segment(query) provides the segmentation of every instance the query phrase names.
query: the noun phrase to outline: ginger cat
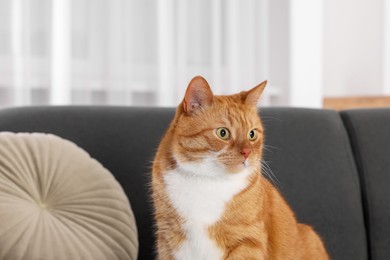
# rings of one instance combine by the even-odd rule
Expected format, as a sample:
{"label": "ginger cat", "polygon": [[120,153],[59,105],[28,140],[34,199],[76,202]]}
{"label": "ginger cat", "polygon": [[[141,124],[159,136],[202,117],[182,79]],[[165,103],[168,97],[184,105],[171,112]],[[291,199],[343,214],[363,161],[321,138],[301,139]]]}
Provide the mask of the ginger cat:
{"label": "ginger cat", "polygon": [[312,260],[329,259],[321,240],[311,227],[298,223],[291,209],[278,191],[262,176],[260,166],[264,136],[262,124],[257,112],[257,103],[267,82],[262,83],[251,90],[228,96],[214,96],[206,80],[198,75],[189,84],[184,99],[177,109],[176,114],[159,147],[153,164],[152,189],[157,231],[157,247],[158,259],[199,260],[208,259],[212,260],[223,259],[268,259],[289,260],[308,259]]}

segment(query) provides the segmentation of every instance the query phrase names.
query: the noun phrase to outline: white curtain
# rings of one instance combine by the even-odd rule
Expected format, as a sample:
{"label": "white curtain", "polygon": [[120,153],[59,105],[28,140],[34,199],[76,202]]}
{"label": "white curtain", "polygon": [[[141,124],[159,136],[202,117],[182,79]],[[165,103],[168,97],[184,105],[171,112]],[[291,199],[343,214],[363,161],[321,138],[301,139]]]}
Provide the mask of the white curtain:
{"label": "white curtain", "polygon": [[0,107],[27,105],[67,105],[71,104],[122,105],[143,105],[174,106],[181,100],[189,80],[196,75],[202,75],[207,78],[215,93],[222,94],[237,92],[252,87],[268,78],[268,31],[267,0],[87,0],[0,0]]}

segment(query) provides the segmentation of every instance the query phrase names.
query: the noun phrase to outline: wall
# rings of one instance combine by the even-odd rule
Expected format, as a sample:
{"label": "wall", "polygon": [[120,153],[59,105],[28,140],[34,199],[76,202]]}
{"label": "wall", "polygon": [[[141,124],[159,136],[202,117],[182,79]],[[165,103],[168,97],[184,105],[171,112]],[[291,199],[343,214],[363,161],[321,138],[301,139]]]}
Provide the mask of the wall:
{"label": "wall", "polygon": [[369,95],[380,95],[384,93],[383,82],[383,57],[384,53],[383,44],[384,19],[383,4],[385,0],[326,0],[324,3],[324,95],[329,97],[350,95],[354,96]]}
{"label": "wall", "polygon": [[[189,81],[194,75],[203,74],[209,81],[216,93],[225,94],[236,92],[252,87],[267,78],[269,83],[263,97],[263,105],[321,107],[323,97],[374,95],[390,94],[390,0],[184,0],[119,0],[115,1],[63,0],[58,2],[70,4],[71,17],[66,18],[66,32],[71,43],[71,53],[62,51],[61,44],[52,44],[59,41],[64,34],[53,25],[56,20],[64,22],[60,15],[54,15],[52,0],[0,0],[0,106],[49,104],[54,100],[51,86],[58,85],[61,91],[67,86],[68,104],[171,105],[180,102]],[[62,68],[55,62],[67,59],[66,81],[55,75]],[[61,99],[65,94],[58,92]]]}
{"label": "wall", "polygon": [[273,0],[269,2],[269,36],[268,40],[269,52],[269,77],[270,87],[266,89],[268,92],[271,88],[278,89],[277,95],[269,102],[273,105],[277,105],[281,106],[287,104],[289,101],[289,88],[288,88],[290,80],[290,59],[289,54],[290,38],[289,27],[290,15],[289,10],[290,6],[288,0]]}

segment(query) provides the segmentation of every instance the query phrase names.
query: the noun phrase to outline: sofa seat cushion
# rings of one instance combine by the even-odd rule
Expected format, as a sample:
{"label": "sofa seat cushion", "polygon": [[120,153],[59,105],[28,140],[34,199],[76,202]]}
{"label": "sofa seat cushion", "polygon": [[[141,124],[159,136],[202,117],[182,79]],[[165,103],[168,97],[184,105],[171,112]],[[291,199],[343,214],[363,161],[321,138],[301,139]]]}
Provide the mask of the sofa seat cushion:
{"label": "sofa seat cushion", "polygon": [[71,142],[50,134],[36,134],[0,132],[0,259],[136,259],[138,247],[136,224],[129,202],[120,185],[114,178],[110,172],[83,150]]}

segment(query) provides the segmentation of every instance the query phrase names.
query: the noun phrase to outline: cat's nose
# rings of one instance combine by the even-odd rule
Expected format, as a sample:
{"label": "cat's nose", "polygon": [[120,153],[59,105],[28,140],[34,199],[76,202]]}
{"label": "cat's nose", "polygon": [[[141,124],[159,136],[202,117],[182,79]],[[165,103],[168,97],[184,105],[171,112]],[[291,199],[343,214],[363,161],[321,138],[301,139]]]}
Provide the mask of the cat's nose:
{"label": "cat's nose", "polygon": [[249,148],[243,148],[240,153],[240,154],[244,156],[244,157],[246,160],[249,156],[251,152],[251,149]]}

